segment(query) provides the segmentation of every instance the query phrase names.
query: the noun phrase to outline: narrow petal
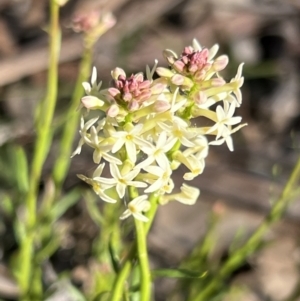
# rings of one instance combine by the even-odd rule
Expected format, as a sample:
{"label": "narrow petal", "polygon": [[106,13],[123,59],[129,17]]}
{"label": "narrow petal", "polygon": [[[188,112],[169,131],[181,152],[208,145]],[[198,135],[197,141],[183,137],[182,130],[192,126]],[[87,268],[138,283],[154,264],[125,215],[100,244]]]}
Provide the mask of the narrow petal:
{"label": "narrow petal", "polygon": [[121,199],[123,198],[125,194],[126,186],[125,184],[118,183],[116,186],[116,190],[118,194]]}
{"label": "narrow petal", "polygon": [[132,213],[133,217],[139,220],[144,222],[148,222],[149,220],[146,216],[141,213],[137,212],[136,213]]}

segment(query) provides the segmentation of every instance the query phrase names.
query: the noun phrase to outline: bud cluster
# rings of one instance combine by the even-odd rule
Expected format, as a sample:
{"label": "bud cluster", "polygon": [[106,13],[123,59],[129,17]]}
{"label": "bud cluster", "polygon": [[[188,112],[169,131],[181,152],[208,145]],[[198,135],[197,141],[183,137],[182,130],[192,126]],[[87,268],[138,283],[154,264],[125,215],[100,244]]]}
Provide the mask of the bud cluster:
{"label": "bud cluster", "polygon": [[[81,106],[98,112],[98,116],[89,120],[81,119],[79,144],[73,155],[79,154],[84,143],[93,149],[93,161],[98,165],[91,178],[79,174],[80,179],[91,185],[96,194],[104,201],[114,203],[127,197],[129,188],[142,193],[128,203],[121,219],[131,216],[146,222],[148,218],[142,214],[150,208],[149,194],[158,194],[161,205],[173,200],[190,205],[195,203],[200,193],[199,189],[183,183],[180,192],[173,193],[174,185],[172,178],[173,171],[181,165],[186,166],[185,181],[190,181],[203,172],[209,145],[219,145],[225,143],[232,152],[233,146],[231,135],[246,124],[240,124],[241,117],[234,117],[235,109],[243,103],[240,88],[243,84],[242,69],[243,63],[238,68],[237,75],[228,83],[217,73],[224,69],[228,63],[228,57],[224,55],[214,58],[218,50],[218,44],[209,49],[203,48],[193,39],[193,46],[185,47],[180,57],[171,50],[165,50],[164,55],[169,65],[169,68],[157,67],[157,60],[152,70],[146,66],[146,80],[141,72],[127,77],[123,69],[117,68],[112,71],[113,86],[107,89],[101,89],[101,82],[97,84],[97,73],[94,67],[90,83],[82,83],[87,95],[81,99]],[[196,126],[193,120],[198,117],[207,118],[206,126]],[[110,173],[108,177],[102,175],[105,165],[104,160],[108,164]],[[107,191],[116,191],[118,198],[112,198]],[[207,135],[213,135],[214,139],[207,140]],[[156,71],[159,77],[154,80],[153,76]]]}

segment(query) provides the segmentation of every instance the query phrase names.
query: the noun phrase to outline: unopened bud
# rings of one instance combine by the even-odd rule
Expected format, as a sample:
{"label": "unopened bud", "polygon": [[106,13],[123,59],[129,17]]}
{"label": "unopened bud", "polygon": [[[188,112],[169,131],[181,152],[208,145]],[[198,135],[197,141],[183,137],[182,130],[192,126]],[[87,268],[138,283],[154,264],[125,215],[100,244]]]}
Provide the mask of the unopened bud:
{"label": "unopened bud", "polygon": [[184,71],[184,67],[187,65],[183,64],[185,63],[179,60],[178,60],[172,65],[175,70],[179,72],[183,72]]}
{"label": "unopened bud", "polygon": [[157,100],[154,105],[154,108],[155,112],[160,112],[158,113],[164,112],[170,109],[171,106],[169,102],[168,101],[158,100]]}
{"label": "unopened bud", "polygon": [[103,101],[98,98],[94,96],[89,95],[81,98],[81,102],[84,107],[88,109],[97,109],[102,107],[104,103]]}
{"label": "unopened bud", "polygon": [[109,88],[108,90],[108,93],[113,97],[118,96],[116,95],[120,94],[120,91],[118,89],[111,87],[113,88]]}
{"label": "unopened bud", "polygon": [[213,66],[214,70],[216,71],[220,71],[224,69],[227,65],[229,60],[227,55],[223,55],[219,57],[214,61]]}
{"label": "unopened bud", "polygon": [[172,71],[166,68],[160,67],[159,66],[156,70],[156,72],[159,76],[163,77],[170,78],[175,74]]}
{"label": "unopened bud", "polygon": [[173,76],[171,80],[173,84],[177,85],[178,86],[182,85],[184,82],[185,77],[183,75],[177,74]]}
{"label": "unopened bud", "polygon": [[110,106],[106,112],[107,116],[111,117],[115,117],[117,116],[119,112],[119,108],[118,105],[114,104]]}
{"label": "unopened bud", "polygon": [[115,69],[111,71],[111,75],[113,79],[118,80],[119,76],[121,75],[126,78],[126,74],[124,70],[118,67],[115,68]]}
{"label": "unopened bud", "polygon": [[193,87],[194,84],[192,80],[187,77],[183,76],[179,74],[177,74],[173,76],[171,80],[173,84],[178,85],[176,86],[181,86],[185,87],[189,89]]}
{"label": "unopened bud", "polygon": [[163,83],[159,82],[157,83],[155,83],[151,88],[151,93],[154,94],[159,94],[163,92],[163,90],[167,87],[167,83]]}
{"label": "unopened bud", "polygon": [[100,16],[100,13],[95,11],[84,14],[79,14],[72,18],[72,27],[75,32],[87,32],[94,28],[98,25]]}

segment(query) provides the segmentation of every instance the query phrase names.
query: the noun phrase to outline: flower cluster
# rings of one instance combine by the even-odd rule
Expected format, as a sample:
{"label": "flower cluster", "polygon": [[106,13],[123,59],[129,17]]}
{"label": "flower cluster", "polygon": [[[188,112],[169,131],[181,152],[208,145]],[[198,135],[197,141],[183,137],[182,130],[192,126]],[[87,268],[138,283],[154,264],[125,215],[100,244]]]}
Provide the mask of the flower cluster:
{"label": "flower cluster", "polygon": [[[157,67],[157,60],[152,70],[146,66],[146,80],[141,72],[127,77],[123,69],[117,68],[112,71],[113,86],[107,89],[101,89],[101,83],[97,84],[97,73],[94,67],[90,83],[82,83],[87,95],[81,99],[81,106],[89,110],[97,110],[99,116],[86,121],[82,116],[79,134],[82,135],[78,146],[73,155],[80,153],[82,147],[85,143],[93,149],[93,160],[98,166],[91,178],[79,174],[81,179],[90,185],[103,201],[113,203],[130,195],[129,191],[134,190],[138,196],[129,201],[121,219],[131,216],[146,222],[148,218],[142,213],[150,209],[149,194],[157,194],[162,205],[172,200],[191,205],[195,203],[200,193],[199,189],[183,183],[180,192],[173,193],[174,185],[172,178],[173,171],[183,164],[187,169],[183,180],[190,181],[203,172],[209,145],[219,145],[225,143],[232,152],[233,146],[231,135],[242,127],[240,117],[234,117],[235,109],[243,103],[240,88],[243,84],[242,63],[238,68],[237,74],[230,82],[226,82],[218,73],[228,65],[228,57],[224,55],[214,58],[218,50],[218,44],[209,49],[203,48],[193,39],[193,46],[185,47],[180,56],[170,50],[165,50],[164,55],[169,65],[169,68]],[[196,126],[193,120],[198,117],[207,118],[209,126]],[[104,161],[109,165],[110,176],[102,175],[105,165]],[[110,197],[108,192],[115,191],[118,199]],[[158,79],[153,79],[154,71],[159,75]],[[211,135],[216,138],[208,140],[206,135]]]}

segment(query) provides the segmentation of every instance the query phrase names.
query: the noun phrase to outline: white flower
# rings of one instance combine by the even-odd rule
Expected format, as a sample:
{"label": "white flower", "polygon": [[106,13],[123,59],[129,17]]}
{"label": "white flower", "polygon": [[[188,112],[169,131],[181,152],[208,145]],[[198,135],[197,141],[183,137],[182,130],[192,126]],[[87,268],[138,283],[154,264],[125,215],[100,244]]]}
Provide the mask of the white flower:
{"label": "white flower", "polygon": [[179,151],[176,151],[173,155],[173,159],[185,165],[185,166],[191,171],[184,174],[183,178],[188,181],[192,180],[197,176],[202,173],[205,166],[205,162],[204,159],[198,160],[198,158],[194,155],[189,153],[189,149],[188,149],[183,152]]}
{"label": "white flower", "polygon": [[228,127],[224,133],[223,132],[223,136],[221,139],[215,140],[210,142],[209,145],[220,145],[226,142],[227,146],[231,152],[232,151],[234,150],[233,145],[233,141],[231,135],[243,127],[247,125],[246,123],[238,126],[233,129],[228,129]]}
{"label": "white flower", "polygon": [[110,172],[113,178],[107,179],[109,178],[97,177],[94,179],[98,181],[105,184],[116,186],[116,190],[120,198],[123,198],[125,194],[126,188],[129,186],[140,188],[147,187],[147,184],[143,182],[137,181],[133,181],[134,178],[140,173],[140,169],[134,169],[126,174],[122,176],[116,164],[112,163],[110,165]]}
{"label": "white flower", "polygon": [[87,82],[83,82],[82,84],[87,95],[91,95],[95,93],[96,92],[100,91],[100,90],[102,83],[103,82],[99,82],[99,84],[97,84],[97,72],[96,67],[93,67],[92,72],[91,80],[91,84]]}
{"label": "white flower", "polygon": [[212,133],[216,131],[217,132],[216,136],[216,140],[220,138],[224,133],[226,134],[228,129],[227,125],[228,126],[234,125],[240,122],[242,118],[240,117],[233,117],[235,111],[236,105],[233,101],[230,105],[228,101],[224,101],[224,110],[221,105],[217,106],[216,111],[217,121],[214,126],[211,127],[207,132],[207,134]]}
{"label": "white flower", "polygon": [[111,163],[119,164],[123,163],[117,158],[109,154],[110,151],[112,147],[110,144],[106,144],[103,137],[99,137],[98,134],[97,129],[93,126],[92,125],[90,132],[90,136],[84,136],[84,140],[86,144],[87,144],[94,149],[93,155],[93,159],[95,163],[100,163],[102,157],[106,160]]}
{"label": "white flower", "polygon": [[169,202],[170,201],[175,200],[184,204],[189,205],[194,205],[197,200],[200,194],[200,190],[197,188],[190,186],[189,186],[184,183],[181,187],[181,192],[176,194],[169,195],[165,195],[160,198],[160,202],[161,204],[165,204]]}
{"label": "white flower", "polygon": [[103,163],[98,166],[94,172],[92,179],[80,174],[76,176],[88,184],[91,185],[95,193],[104,201],[111,203],[115,203],[118,201],[116,200],[111,198],[104,193],[105,190],[110,188],[113,187],[113,184],[106,184],[101,182],[95,179],[101,175],[105,165],[105,163]]}
{"label": "white flower", "polygon": [[166,132],[161,132],[159,135],[158,139],[155,146],[149,143],[148,145],[141,145],[141,150],[148,155],[148,158],[137,165],[136,168],[143,168],[150,165],[155,161],[157,162],[159,166],[164,166],[169,163],[166,153],[173,147],[176,142],[176,140],[172,139],[167,139],[167,135]]}
{"label": "white flower", "polygon": [[77,147],[75,151],[72,153],[71,158],[72,158],[76,155],[81,153],[82,146],[83,146],[85,142],[85,138],[88,134],[87,132],[92,125],[100,118],[98,117],[91,119],[85,123],[84,124],[84,119],[82,115],[80,122],[80,128],[79,132],[81,136],[81,138]]}
{"label": "white flower", "polygon": [[138,124],[138,125],[130,127],[129,126],[124,130],[126,131],[117,131],[112,134],[112,137],[116,138],[116,141],[112,148],[112,153],[116,153],[125,143],[125,146],[128,158],[130,159],[132,163],[136,163],[136,157],[137,151],[136,144],[142,143],[141,142],[140,133],[143,127],[143,124]]}
{"label": "white flower", "polygon": [[209,146],[208,142],[206,137],[202,135],[198,135],[194,140],[193,138],[193,143],[196,145],[193,147],[191,147],[185,150],[184,153],[187,157],[188,156],[192,154],[195,155],[195,156],[198,160],[206,158],[208,154]]}
{"label": "white flower", "polygon": [[121,216],[120,219],[122,219],[122,220],[130,216],[131,215],[135,218],[144,222],[148,222],[149,219],[141,213],[144,212],[145,212],[149,210],[151,206],[149,201],[147,201],[148,196],[147,195],[143,195],[137,197],[130,202],[128,204],[128,209],[125,210]]}
{"label": "white flower", "polygon": [[163,168],[159,166],[153,166],[153,165],[142,168],[150,174],[155,176],[155,179],[150,180],[151,184],[144,192],[149,193],[162,190],[170,193],[172,191],[169,191],[170,187],[170,177],[172,173],[172,171],[170,168],[169,164]]}
{"label": "white flower", "polygon": [[237,100],[239,106],[242,102],[242,95],[240,89],[244,82],[244,77],[240,76],[242,75],[242,71],[244,63],[241,63],[238,68],[236,76],[232,79],[230,83],[236,84],[233,90],[234,95],[236,96],[236,100]]}
{"label": "white flower", "polygon": [[192,132],[188,131],[188,125],[182,119],[178,118],[175,118],[180,120],[182,122],[175,122],[170,126],[165,123],[159,123],[159,125],[164,131],[168,132],[169,138],[170,139],[174,139],[175,143],[179,140],[181,144],[187,147],[191,147],[195,144],[190,140],[196,136],[196,134]]}

